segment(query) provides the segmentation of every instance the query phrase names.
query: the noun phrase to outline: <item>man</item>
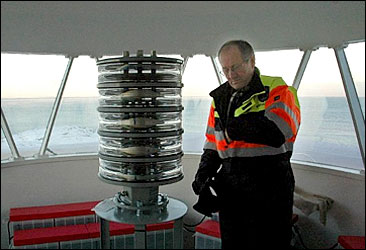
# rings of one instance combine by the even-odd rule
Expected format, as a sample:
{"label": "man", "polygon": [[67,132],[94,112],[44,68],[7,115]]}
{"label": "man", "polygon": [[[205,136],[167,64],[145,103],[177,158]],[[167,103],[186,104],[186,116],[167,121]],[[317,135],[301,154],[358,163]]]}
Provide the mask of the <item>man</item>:
{"label": "man", "polygon": [[[295,88],[289,86],[279,77],[261,76],[255,65],[255,56],[252,46],[247,42],[240,40],[226,42],[218,51],[218,57],[224,73],[228,81],[221,85],[209,94],[213,99],[210,111],[203,154],[192,186],[195,193],[199,195],[199,202],[193,207],[198,211],[207,215],[218,210],[222,243],[223,248],[245,247],[252,248],[275,247],[289,248],[292,234],[291,224],[294,186],[295,182],[290,163],[294,142],[300,125],[300,108]],[[211,186],[217,195],[217,199],[210,190]]]}

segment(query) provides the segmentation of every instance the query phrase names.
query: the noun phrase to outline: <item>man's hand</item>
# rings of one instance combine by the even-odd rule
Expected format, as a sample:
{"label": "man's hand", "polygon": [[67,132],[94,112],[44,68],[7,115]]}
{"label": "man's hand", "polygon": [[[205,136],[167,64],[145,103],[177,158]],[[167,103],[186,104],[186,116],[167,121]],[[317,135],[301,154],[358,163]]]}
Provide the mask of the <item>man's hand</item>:
{"label": "man's hand", "polygon": [[217,151],[216,150],[208,149],[204,149],[204,153],[202,154],[200,163],[192,185],[193,190],[196,195],[199,195],[212,177],[215,176],[217,171],[220,167],[222,163],[222,159],[219,156]]}
{"label": "man's hand", "polygon": [[201,178],[197,178],[197,175],[196,177],[192,184],[192,187],[195,194],[198,195],[201,193],[205,186],[207,181],[207,179],[205,180],[201,180]]}

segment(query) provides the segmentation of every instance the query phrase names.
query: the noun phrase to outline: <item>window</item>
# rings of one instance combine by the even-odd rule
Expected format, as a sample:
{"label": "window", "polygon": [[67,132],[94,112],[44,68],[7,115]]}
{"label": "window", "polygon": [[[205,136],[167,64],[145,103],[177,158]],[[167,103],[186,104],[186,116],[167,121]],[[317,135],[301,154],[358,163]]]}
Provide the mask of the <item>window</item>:
{"label": "window", "polygon": [[[333,49],[321,48],[312,52],[298,91],[301,108],[302,120],[292,159],[301,161],[331,165],[354,169],[364,169],[353,124],[338,66]],[[15,142],[21,156],[32,157],[39,152],[49,117],[68,62],[64,56],[48,55],[33,55],[1,54],[2,60],[1,105]],[[63,97],[50,139],[47,154],[96,153],[98,145],[97,129],[98,125],[98,111],[97,67],[95,60],[88,57],[80,56],[74,60],[64,92]],[[211,99],[209,92],[218,86],[219,82],[210,57],[202,55],[195,55],[188,60],[182,80],[184,86],[182,90],[183,106],[183,152],[201,154],[204,145],[206,128]],[[280,76],[291,86],[303,54],[300,50],[281,50],[283,51],[256,52],[256,65],[263,75]],[[349,44],[345,51],[359,97],[363,113],[365,117],[365,43]],[[2,160],[10,157],[10,151],[2,131],[1,136],[1,148]]]}
{"label": "window", "polygon": [[95,153],[98,151],[98,136],[97,131],[99,122],[97,109],[98,105],[98,91],[97,87],[98,71],[95,60],[87,56],[80,56],[74,59],[64,92],[63,97],[50,139],[48,146],[50,153],[55,154]]}
{"label": "window", "polygon": [[299,65],[302,57],[302,52],[298,50],[283,50],[279,51],[255,52],[256,60],[256,65],[259,69],[262,75],[274,76],[278,76],[282,77],[285,82],[289,85],[292,85],[294,79]]}
{"label": "window", "polygon": [[302,122],[296,142],[292,159],[308,162],[318,163],[353,169],[363,169],[363,165],[350,111],[346,98],[344,89],[335,54],[333,49],[321,48],[312,53],[302,80],[299,87],[298,94],[301,107],[302,118]]}
{"label": "window", "polygon": [[205,140],[205,134],[211,101],[211,97],[209,96],[209,92],[219,86],[219,83],[217,78],[210,58],[203,55],[196,55],[188,60],[182,80],[184,86],[182,90],[183,102],[184,109],[183,112],[183,126],[184,130],[183,139],[183,151],[186,153],[202,153]]}
{"label": "window", "polygon": [[359,42],[361,43],[356,43],[348,45],[348,46],[345,50],[345,54],[346,54],[350,69],[355,86],[359,99],[363,113],[364,119],[365,117],[365,42]]}
{"label": "window", "polygon": [[[1,106],[7,121],[15,143],[21,156],[26,157],[31,157],[39,152],[43,137],[57,91],[62,80],[64,71],[67,64],[67,60],[64,56],[46,55],[2,54],[1,55]],[[10,150],[5,139],[2,134],[1,141],[1,160],[6,159],[11,155]]]}
{"label": "window", "polygon": [[[21,156],[26,157],[31,157],[38,154],[40,149],[51,112],[61,83],[64,76],[68,60],[65,56],[44,55],[1,54],[2,60],[2,66],[1,105],[16,145]],[[61,154],[97,152],[98,140],[96,131],[98,126],[97,108],[97,69],[95,60],[88,57],[81,56],[74,59],[68,79],[64,90],[62,99],[48,145],[46,154]],[[10,150],[2,132],[1,143],[2,160],[11,157]]]}

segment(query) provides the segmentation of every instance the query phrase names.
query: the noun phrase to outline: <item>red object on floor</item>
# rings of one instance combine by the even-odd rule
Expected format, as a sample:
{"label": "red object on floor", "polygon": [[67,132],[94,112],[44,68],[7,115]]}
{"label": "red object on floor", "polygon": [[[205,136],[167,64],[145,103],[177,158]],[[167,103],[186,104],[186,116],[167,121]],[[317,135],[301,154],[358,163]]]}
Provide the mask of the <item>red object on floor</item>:
{"label": "red object on floor", "polygon": [[[49,243],[55,242],[77,240],[85,239],[94,238],[100,237],[100,223],[88,223],[90,224],[73,225],[53,227],[43,228],[39,228],[22,230],[18,230],[14,232],[14,238],[13,240],[14,246],[18,246]],[[135,234],[134,225],[122,223],[110,222],[109,225],[110,232],[110,236]],[[170,222],[146,225],[147,231],[152,231],[168,229],[172,229],[174,225],[174,221]]]}
{"label": "red object on floor", "polygon": [[23,230],[19,230],[14,232],[14,238],[13,240],[14,246],[30,245],[56,242],[76,240],[85,239],[89,238],[89,233],[85,225],[77,225],[65,226],[46,228],[40,228]]}
{"label": "red object on floor", "polygon": [[[207,235],[212,236],[217,238],[221,238],[220,228],[219,223],[218,221],[211,220],[207,220],[205,221],[196,227],[196,232],[198,232]],[[292,217],[292,224],[295,224],[298,220],[298,216],[297,214],[293,214]]]}
{"label": "red object on floor", "polygon": [[83,202],[62,204],[42,206],[25,207],[15,208],[11,208],[9,214],[9,218],[10,222],[18,221],[33,220],[47,219],[56,218],[76,216],[84,215],[92,215],[95,213],[91,209],[95,207],[100,201],[89,201],[87,202]]}
{"label": "red object on floor", "polygon": [[[127,224],[123,223],[110,222],[109,225],[110,232],[110,236],[121,235],[125,235],[132,234],[135,232],[134,229],[134,225]],[[91,238],[95,238],[100,237],[100,224],[98,223],[90,223],[85,225],[86,226]]]}
{"label": "red object on floor", "polygon": [[174,221],[170,221],[168,222],[153,224],[147,224],[146,227],[146,231],[156,231],[169,229],[173,229],[174,225]]}
{"label": "red object on floor", "polygon": [[219,223],[218,221],[211,220],[207,220],[205,221],[196,227],[196,232],[207,235],[212,236],[217,238],[221,238],[220,228]]}
{"label": "red object on floor", "polygon": [[352,236],[340,235],[338,238],[338,242],[343,248],[348,249],[365,249],[365,236]]}

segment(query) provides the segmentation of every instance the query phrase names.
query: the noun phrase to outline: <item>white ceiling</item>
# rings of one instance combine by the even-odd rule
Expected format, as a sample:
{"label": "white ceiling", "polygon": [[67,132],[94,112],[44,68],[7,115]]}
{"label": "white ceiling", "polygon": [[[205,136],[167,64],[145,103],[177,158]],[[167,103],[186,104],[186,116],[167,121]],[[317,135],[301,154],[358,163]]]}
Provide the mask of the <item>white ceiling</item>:
{"label": "white ceiling", "polygon": [[257,51],[295,48],[306,49],[322,46],[335,47],[349,42],[365,40],[365,1],[290,1],[260,1],[256,2],[220,1],[154,1],[150,2],[130,1],[107,2],[103,1],[50,2],[24,1],[17,2],[1,1],[1,52],[47,54],[62,54],[70,56],[87,55],[98,57],[105,55],[121,55],[126,49],[133,55],[138,49],[142,49],[147,53],[154,49],[159,54],[179,54],[183,56],[198,54],[215,55],[222,43],[231,39],[247,39]]}

